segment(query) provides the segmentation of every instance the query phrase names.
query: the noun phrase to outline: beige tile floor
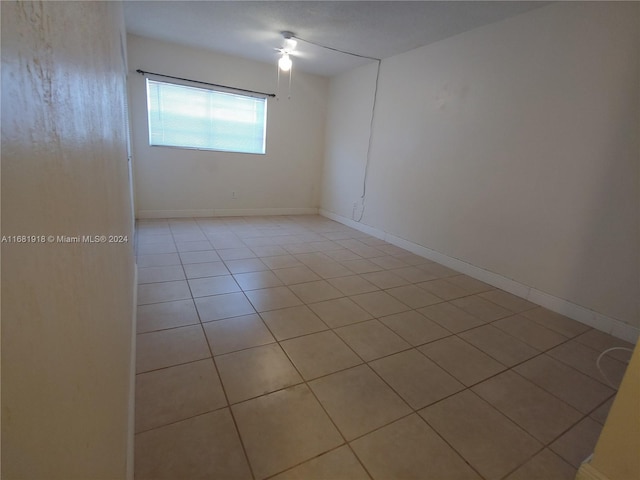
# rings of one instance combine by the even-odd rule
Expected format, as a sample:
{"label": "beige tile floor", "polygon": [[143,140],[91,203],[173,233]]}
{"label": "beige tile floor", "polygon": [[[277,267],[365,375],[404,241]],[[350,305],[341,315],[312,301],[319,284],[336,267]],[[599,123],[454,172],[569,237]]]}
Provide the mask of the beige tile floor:
{"label": "beige tile floor", "polygon": [[[138,294],[135,479],[380,479],[460,479],[557,480],[573,478],[578,466],[592,451],[615,393],[595,368],[595,358],[607,347],[629,344],[358,231],[318,216],[150,220],[137,222]],[[619,385],[629,357],[618,351],[602,363],[612,383]]]}

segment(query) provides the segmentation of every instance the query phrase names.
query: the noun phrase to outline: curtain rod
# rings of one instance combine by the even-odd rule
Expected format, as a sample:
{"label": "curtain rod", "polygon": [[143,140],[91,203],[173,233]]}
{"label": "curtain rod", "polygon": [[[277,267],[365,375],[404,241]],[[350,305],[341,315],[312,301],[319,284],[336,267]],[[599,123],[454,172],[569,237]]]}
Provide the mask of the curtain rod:
{"label": "curtain rod", "polygon": [[234,87],[206,82],[194,80],[173,76],[144,71],[140,69],[137,69],[136,72],[142,75],[148,74],[157,76],[167,78],[201,84],[232,90],[241,92],[257,94],[262,95],[269,97],[276,97],[276,95],[272,93],[268,93]]}

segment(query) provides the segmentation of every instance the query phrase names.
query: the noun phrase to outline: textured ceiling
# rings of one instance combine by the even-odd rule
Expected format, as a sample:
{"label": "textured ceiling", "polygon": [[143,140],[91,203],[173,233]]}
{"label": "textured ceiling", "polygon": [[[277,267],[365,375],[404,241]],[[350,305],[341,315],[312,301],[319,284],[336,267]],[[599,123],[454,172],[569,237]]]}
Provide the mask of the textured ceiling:
{"label": "textured ceiling", "polygon": [[[477,27],[501,20],[544,5],[549,2],[421,1],[185,1],[124,1],[125,20],[128,32],[142,36],[215,51],[264,62],[276,62],[278,55],[274,49],[282,46],[283,40],[280,31],[292,31],[297,37],[320,44],[370,57],[383,58],[404,52]],[[327,76],[331,76],[368,62],[367,60],[320,48],[299,40],[294,61],[294,69]]]}

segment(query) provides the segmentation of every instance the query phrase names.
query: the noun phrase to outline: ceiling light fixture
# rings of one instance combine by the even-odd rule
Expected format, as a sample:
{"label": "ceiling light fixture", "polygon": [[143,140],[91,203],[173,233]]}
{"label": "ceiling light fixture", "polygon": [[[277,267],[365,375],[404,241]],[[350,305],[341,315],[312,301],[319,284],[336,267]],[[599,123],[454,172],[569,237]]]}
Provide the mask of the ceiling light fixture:
{"label": "ceiling light fixture", "polygon": [[295,49],[297,42],[294,38],[294,34],[289,31],[280,32],[284,38],[284,42],[282,48],[277,49],[282,55],[278,62],[278,65],[281,71],[287,72],[291,70],[292,65],[292,61],[290,55]]}
{"label": "ceiling light fixture", "polygon": [[294,51],[297,45],[297,43],[292,32],[288,31],[281,32],[284,39],[283,45],[281,48],[277,48],[276,51],[280,52],[281,56],[278,61],[277,91],[279,91],[280,79],[280,73],[282,72],[289,75],[288,81],[289,89],[287,98],[291,100],[291,89],[292,67],[293,63],[290,55],[295,55]]}
{"label": "ceiling light fixture", "polygon": [[284,72],[289,72],[292,66],[292,61],[288,53],[287,52],[283,52],[281,57],[278,62],[279,69]]}

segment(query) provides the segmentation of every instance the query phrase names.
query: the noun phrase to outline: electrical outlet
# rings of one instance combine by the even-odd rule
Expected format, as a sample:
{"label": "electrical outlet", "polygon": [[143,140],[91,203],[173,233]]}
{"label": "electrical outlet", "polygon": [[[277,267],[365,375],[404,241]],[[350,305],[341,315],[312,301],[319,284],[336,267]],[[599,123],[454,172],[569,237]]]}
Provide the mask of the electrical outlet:
{"label": "electrical outlet", "polygon": [[236,191],[232,191],[231,194],[231,198],[233,199],[237,199],[237,196]]}

